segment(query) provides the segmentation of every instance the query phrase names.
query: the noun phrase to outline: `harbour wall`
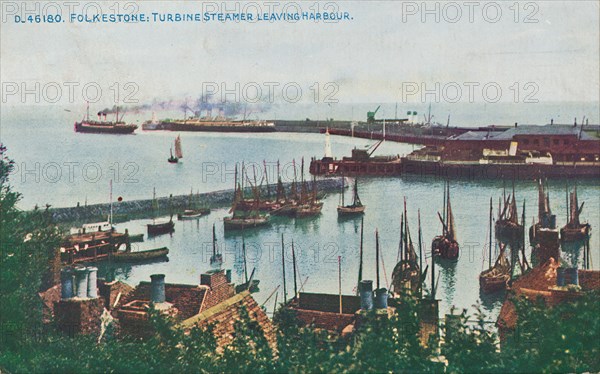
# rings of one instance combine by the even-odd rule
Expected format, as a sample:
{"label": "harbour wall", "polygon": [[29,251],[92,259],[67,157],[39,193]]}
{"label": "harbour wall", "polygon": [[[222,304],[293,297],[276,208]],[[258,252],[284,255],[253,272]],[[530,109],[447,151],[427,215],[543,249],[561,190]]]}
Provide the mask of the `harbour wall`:
{"label": "harbour wall", "polygon": [[[110,203],[83,206],[59,208],[50,208],[55,222],[65,224],[80,224],[94,222],[106,221],[110,211]],[[116,222],[151,216],[153,203],[152,199],[113,202],[113,220]],[[234,190],[230,189],[198,194],[193,196],[194,203],[211,208],[228,207],[234,198]],[[157,197],[160,214],[165,215],[169,214],[169,200],[171,200],[171,210],[175,215],[188,207],[190,195],[182,195]],[[316,181],[318,190],[320,195],[333,192],[338,192],[342,186],[342,181],[340,177],[320,179]],[[261,186],[261,196],[266,196],[268,188],[273,196],[277,187],[274,183],[268,186]],[[285,190],[288,194],[292,183],[284,183]],[[245,188],[246,196],[251,196],[251,188]]]}

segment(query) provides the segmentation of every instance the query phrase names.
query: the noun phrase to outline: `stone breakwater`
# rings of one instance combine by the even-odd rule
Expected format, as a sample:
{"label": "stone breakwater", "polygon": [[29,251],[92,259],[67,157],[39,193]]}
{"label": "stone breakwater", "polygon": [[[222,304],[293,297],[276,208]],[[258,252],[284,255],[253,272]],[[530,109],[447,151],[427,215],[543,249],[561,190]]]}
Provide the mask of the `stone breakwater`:
{"label": "stone breakwater", "polygon": [[[75,224],[92,222],[105,221],[110,213],[110,203],[82,206],[50,209],[56,223],[71,223]],[[152,199],[138,200],[117,202],[113,202],[113,216],[115,222],[147,217],[152,213]],[[192,198],[196,201],[200,199],[200,204],[206,207],[213,208],[226,207],[230,205],[233,199],[234,193],[233,189],[202,193]],[[342,178],[327,178],[316,181],[319,194],[331,192],[338,192],[342,185]],[[189,201],[189,194],[172,196],[171,201],[173,214],[175,214],[187,208]],[[160,214],[166,216],[169,212],[169,196],[157,197]],[[273,184],[261,187],[261,196],[266,196],[268,188],[273,196],[277,186]],[[288,194],[292,184],[287,182],[284,186]],[[245,188],[246,196],[251,196],[251,188]],[[311,188],[311,181],[308,186]]]}

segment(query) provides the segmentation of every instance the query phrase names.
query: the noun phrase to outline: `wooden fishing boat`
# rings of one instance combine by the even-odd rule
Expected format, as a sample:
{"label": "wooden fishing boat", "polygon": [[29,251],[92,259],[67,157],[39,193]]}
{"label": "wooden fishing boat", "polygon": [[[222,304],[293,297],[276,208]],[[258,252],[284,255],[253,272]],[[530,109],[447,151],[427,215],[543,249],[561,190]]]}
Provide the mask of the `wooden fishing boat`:
{"label": "wooden fishing boat", "polygon": [[[188,202],[188,208],[181,213],[177,215],[178,220],[189,220],[201,217],[210,213],[210,208],[200,207],[198,202],[193,202],[193,194],[191,190],[190,195]],[[199,192],[197,195],[197,200],[199,200]]]}
{"label": "wooden fishing boat", "polygon": [[255,267],[252,271],[249,278],[248,276],[246,250],[245,241],[243,238],[242,243],[243,270],[244,274],[245,282],[235,287],[236,293],[239,293],[247,290],[253,293],[259,292],[258,286],[261,281],[254,279],[255,271]]}
{"label": "wooden fishing boat", "polygon": [[549,193],[545,191],[544,184],[540,178],[538,181],[538,222],[533,224],[529,229],[530,243],[534,246],[540,244],[541,247],[550,248],[559,247],[559,231],[556,226],[556,216],[552,214],[549,202]]}
{"label": "wooden fishing boat", "polygon": [[240,230],[246,228],[251,228],[265,226],[270,223],[270,215],[258,215],[253,217],[228,217],[224,218],[224,228],[227,230]]}
{"label": "wooden fishing boat", "polygon": [[362,203],[358,194],[357,182],[358,178],[355,178],[354,182],[353,193],[353,197],[352,204],[348,205],[344,205],[344,184],[345,178],[342,178],[341,200],[341,204],[337,208],[338,216],[352,216],[364,214],[366,206],[362,204]]}
{"label": "wooden fishing boat", "polygon": [[172,147],[170,150],[170,157],[168,158],[168,162],[171,163],[178,163],[179,159],[183,158],[182,150],[181,145],[181,140],[179,134],[178,136],[175,140],[174,144],[175,148],[175,157],[173,154]]}
{"label": "wooden fishing boat", "polygon": [[[148,236],[154,236],[168,233],[172,233],[174,230],[174,223],[172,217],[173,217],[172,212],[168,221],[162,221],[162,222],[155,220],[158,213],[158,202],[156,198],[156,191],[154,188],[153,197],[153,222],[147,225]],[[169,204],[171,208],[171,202],[172,194],[169,200]]]}
{"label": "wooden fishing boat", "polygon": [[316,177],[313,176],[312,185],[312,190],[309,194],[307,183],[304,179],[303,175],[304,173],[304,159],[302,159],[301,173],[302,177],[300,197],[299,203],[296,207],[293,215],[297,218],[313,217],[318,215],[322,212],[323,202],[318,200],[317,198]]}
{"label": "wooden fishing boat", "polygon": [[510,264],[508,260],[504,255],[504,247],[503,247],[500,254],[493,267],[482,272],[479,276],[480,289],[485,293],[491,293],[501,291],[507,288],[508,282],[510,279]]}
{"label": "wooden fishing boat", "polygon": [[456,239],[455,226],[450,200],[449,183],[446,183],[444,194],[444,198],[445,202],[444,207],[444,217],[438,211],[438,216],[442,224],[443,231],[441,235],[435,237],[432,242],[432,250],[435,256],[447,260],[457,260],[459,256],[459,245]]}
{"label": "wooden fishing boat", "polygon": [[213,244],[213,251],[211,256],[210,261],[211,266],[219,267],[220,268],[223,262],[223,258],[222,254],[218,251],[216,235],[215,228],[215,224],[213,224],[212,236]]}
{"label": "wooden fishing boat", "polygon": [[492,219],[493,211],[492,200],[490,197],[489,235],[489,257],[488,255],[489,268],[480,273],[479,278],[480,289],[485,293],[491,293],[503,290],[507,288],[510,277],[511,266],[508,260],[504,255],[506,244],[500,242],[500,253],[493,266],[491,265],[492,251]]}
{"label": "wooden fishing boat", "polygon": [[[417,261],[417,256],[415,252],[408,224],[406,209],[406,198],[404,201],[404,211],[401,222],[401,236],[399,248],[400,250],[399,256],[400,261],[395,266],[392,273],[392,291],[398,295],[406,294],[413,295],[417,295],[421,289],[423,278],[420,265]],[[419,261],[422,261],[422,255],[420,219],[419,213],[419,246],[420,254]]]}
{"label": "wooden fishing boat", "polygon": [[140,262],[153,260],[163,258],[167,256],[170,250],[166,247],[162,247],[160,248],[146,250],[129,252],[127,251],[118,251],[112,254],[112,261],[117,262]]}
{"label": "wooden fishing boat", "polygon": [[498,239],[502,241],[514,242],[522,238],[524,226],[518,222],[519,220],[515,195],[514,184],[511,196],[510,194],[507,199],[504,193],[503,202],[503,207],[501,211],[499,206],[498,217],[495,224],[495,234]]}
{"label": "wooden fishing boat", "polygon": [[579,206],[577,192],[577,186],[575,186],[573,192],[569,193],[567,189],[568,198],[567,201],[567,210],[569,213],[568,222],[565,226],[561,228],[560,233],[561,240],[564,242],[568,242],[583,241],[590,237],[591,225],[588,223],[580,223],[580,215],[583,209],[585,203],[580,204]]}

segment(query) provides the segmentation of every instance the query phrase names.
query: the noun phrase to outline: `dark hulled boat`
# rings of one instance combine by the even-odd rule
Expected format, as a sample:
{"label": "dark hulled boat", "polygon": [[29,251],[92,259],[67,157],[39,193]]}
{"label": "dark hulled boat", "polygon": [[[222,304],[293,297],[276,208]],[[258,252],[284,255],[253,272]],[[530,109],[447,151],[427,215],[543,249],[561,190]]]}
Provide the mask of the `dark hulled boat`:
{"label": "dark hulled boat", "polygon": [[[98,120],[91,120],[89,114],[89,102],[86,117],[79,122],[75,122],[74,127],[74,132],[85,133],[112,134],[131,134],[136,130],[138,126],[133,124],[127,124],[119,117],[118,106],[117,108],[115,121],[107,121],[106,118],[107,114],[102,112],[98,112]],[[104,120],[100,119],[104,116]]]}
{"label": "dark hulled boat", "polygon": [[[392,291],[398,295],[408,294],[413,295],[417,295],[422,286],[423,276],[421,272],[421,265],[419,264],[408,225],[406,210],[406,200],[404,200],[404,210],[401,227],[400,252],[399,261],[394,268],[392,274]],[[421,231],[420,226],[420,212],[419,214],[419,248],[420,252],[419,261],[422,261]]]}
{"label": "dark hulled boat", "polygon": [[504,197],[503,207],[501,211],[499,206],[498,218],[495,224],[495,234],[498,239],[504,241],[514,242],[518,240],[522,237],[524,227],[519,221],[517,206],[514,189],[514,186],[512,194],[507,197],[509,198]]}
{"label": "dark hulled boat", "polygon": [[538,180],[538,222],[534,223],[529,229],[530,243],[534,246],[539,245],[543,248],[559,248],[559,231],[556,226],[556,216],[552,214],[549,202],[549,193],[545,191],[544,183],[540,177]]}
{"label": "dark hulled boat", "polygon": [[[168,233],[172,233],[174,230],[174,225],[172,212],[168,221],[157,221],[156,217],[158,213],[158,202],[156,198],[156,192],[154,188],[153,197],[153,222],[147,225],[148,236],[154,236]],[[171,209],[171,194],[169,201],[170,209]]]}
{"label": "dark hulled boat", "polygon": [[255,194],[253,209],[247,209],[245,205],[242,185],[237,183],[237,167],[236,169],[234,197],[230,211],[233,215],[229,217],[225,217],[223,221],[225,230],[241,230],[247,228],[251,228],[265,226],[270,223],[270,216],[267,214],[261,213],[258,207],[260,203],[260,197],[258,194],[258,190],[255,186],[253,190]]}
{"label": "dark hulled boat", "polygon": [[119,251],[112,254],[112,260],[115,262],[140,262],[149,261],[166,257],[170,250],[166,247],[162,247],[154,249],[138,251]]}
{"label": "dark hulled boat", "polygon": [[444,194],[444,214],[443,218],[438,211],[438,216],[442,224],[443,231],[441,235],[435,237],[432,242],[432,250],[435,256],[443,259],[452,260],[457,260],[459,256],[459,245],[456,240],[455,225],[450,200],[450,194],[449,183],[446,183]]}
{"label": "dark hulled boat", "polygon": [[[504,253],[506,246],[504,243],[500,242],[500,253],[493,266],[491,265],[492,253],[492,221],[493,211],[492,200],[490,197],[489,233],[489,258],[488,256],[489,268],[481,272],[479,276],[479,280],[480,288],[483,293],[491,293],[504,290],[507,286],[510,279],[510,273],[511,267],[509,262]],[[521,229],[521,235],[523,235],[523,231]]]}
{"label": "dark hulled boat", "polygon": [[565,242],[583,241],[590,237],[591,225],[588,223],[580,223],[580,215],[583,209],[584,203],[579,206],[577,194],[577,188],[575,185],[573,192],[569,193],[567,209],[569,213],[569,219],[567,224],[561,228],[560,233],[561,240]]}
{"label": "dark hulled boat", "polygon": [[362,203],[358,194],[357,179],[356,177],[354,181],[353,193],[353,197],[352,204],[348,205],[344,205],[344,182],[345,178],[342,178],[341,200],[341,204],[337,208],[338,216],[351,216],[363,214],[365,210],[366,206],[362,204]]}

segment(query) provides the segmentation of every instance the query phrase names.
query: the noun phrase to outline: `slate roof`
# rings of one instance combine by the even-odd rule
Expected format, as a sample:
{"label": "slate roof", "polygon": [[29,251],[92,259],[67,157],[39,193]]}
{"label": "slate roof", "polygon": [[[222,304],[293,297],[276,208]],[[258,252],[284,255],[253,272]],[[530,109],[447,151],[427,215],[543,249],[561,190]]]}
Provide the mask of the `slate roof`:
{"label": "slate roof", "polygon": [[[497,134],[492,139],[499,140],[511,140],[514,136],[525,135],[540,135],[553,136],[560,135],[558,136],[571,135],[579,137],[581,128],[580,126],[575,127],[571,126],[557,125],[547,125],[543,126],[531,125],[520,125]],[[595,138],[583,131],[581,134],[581,140],[594,140]]]}

